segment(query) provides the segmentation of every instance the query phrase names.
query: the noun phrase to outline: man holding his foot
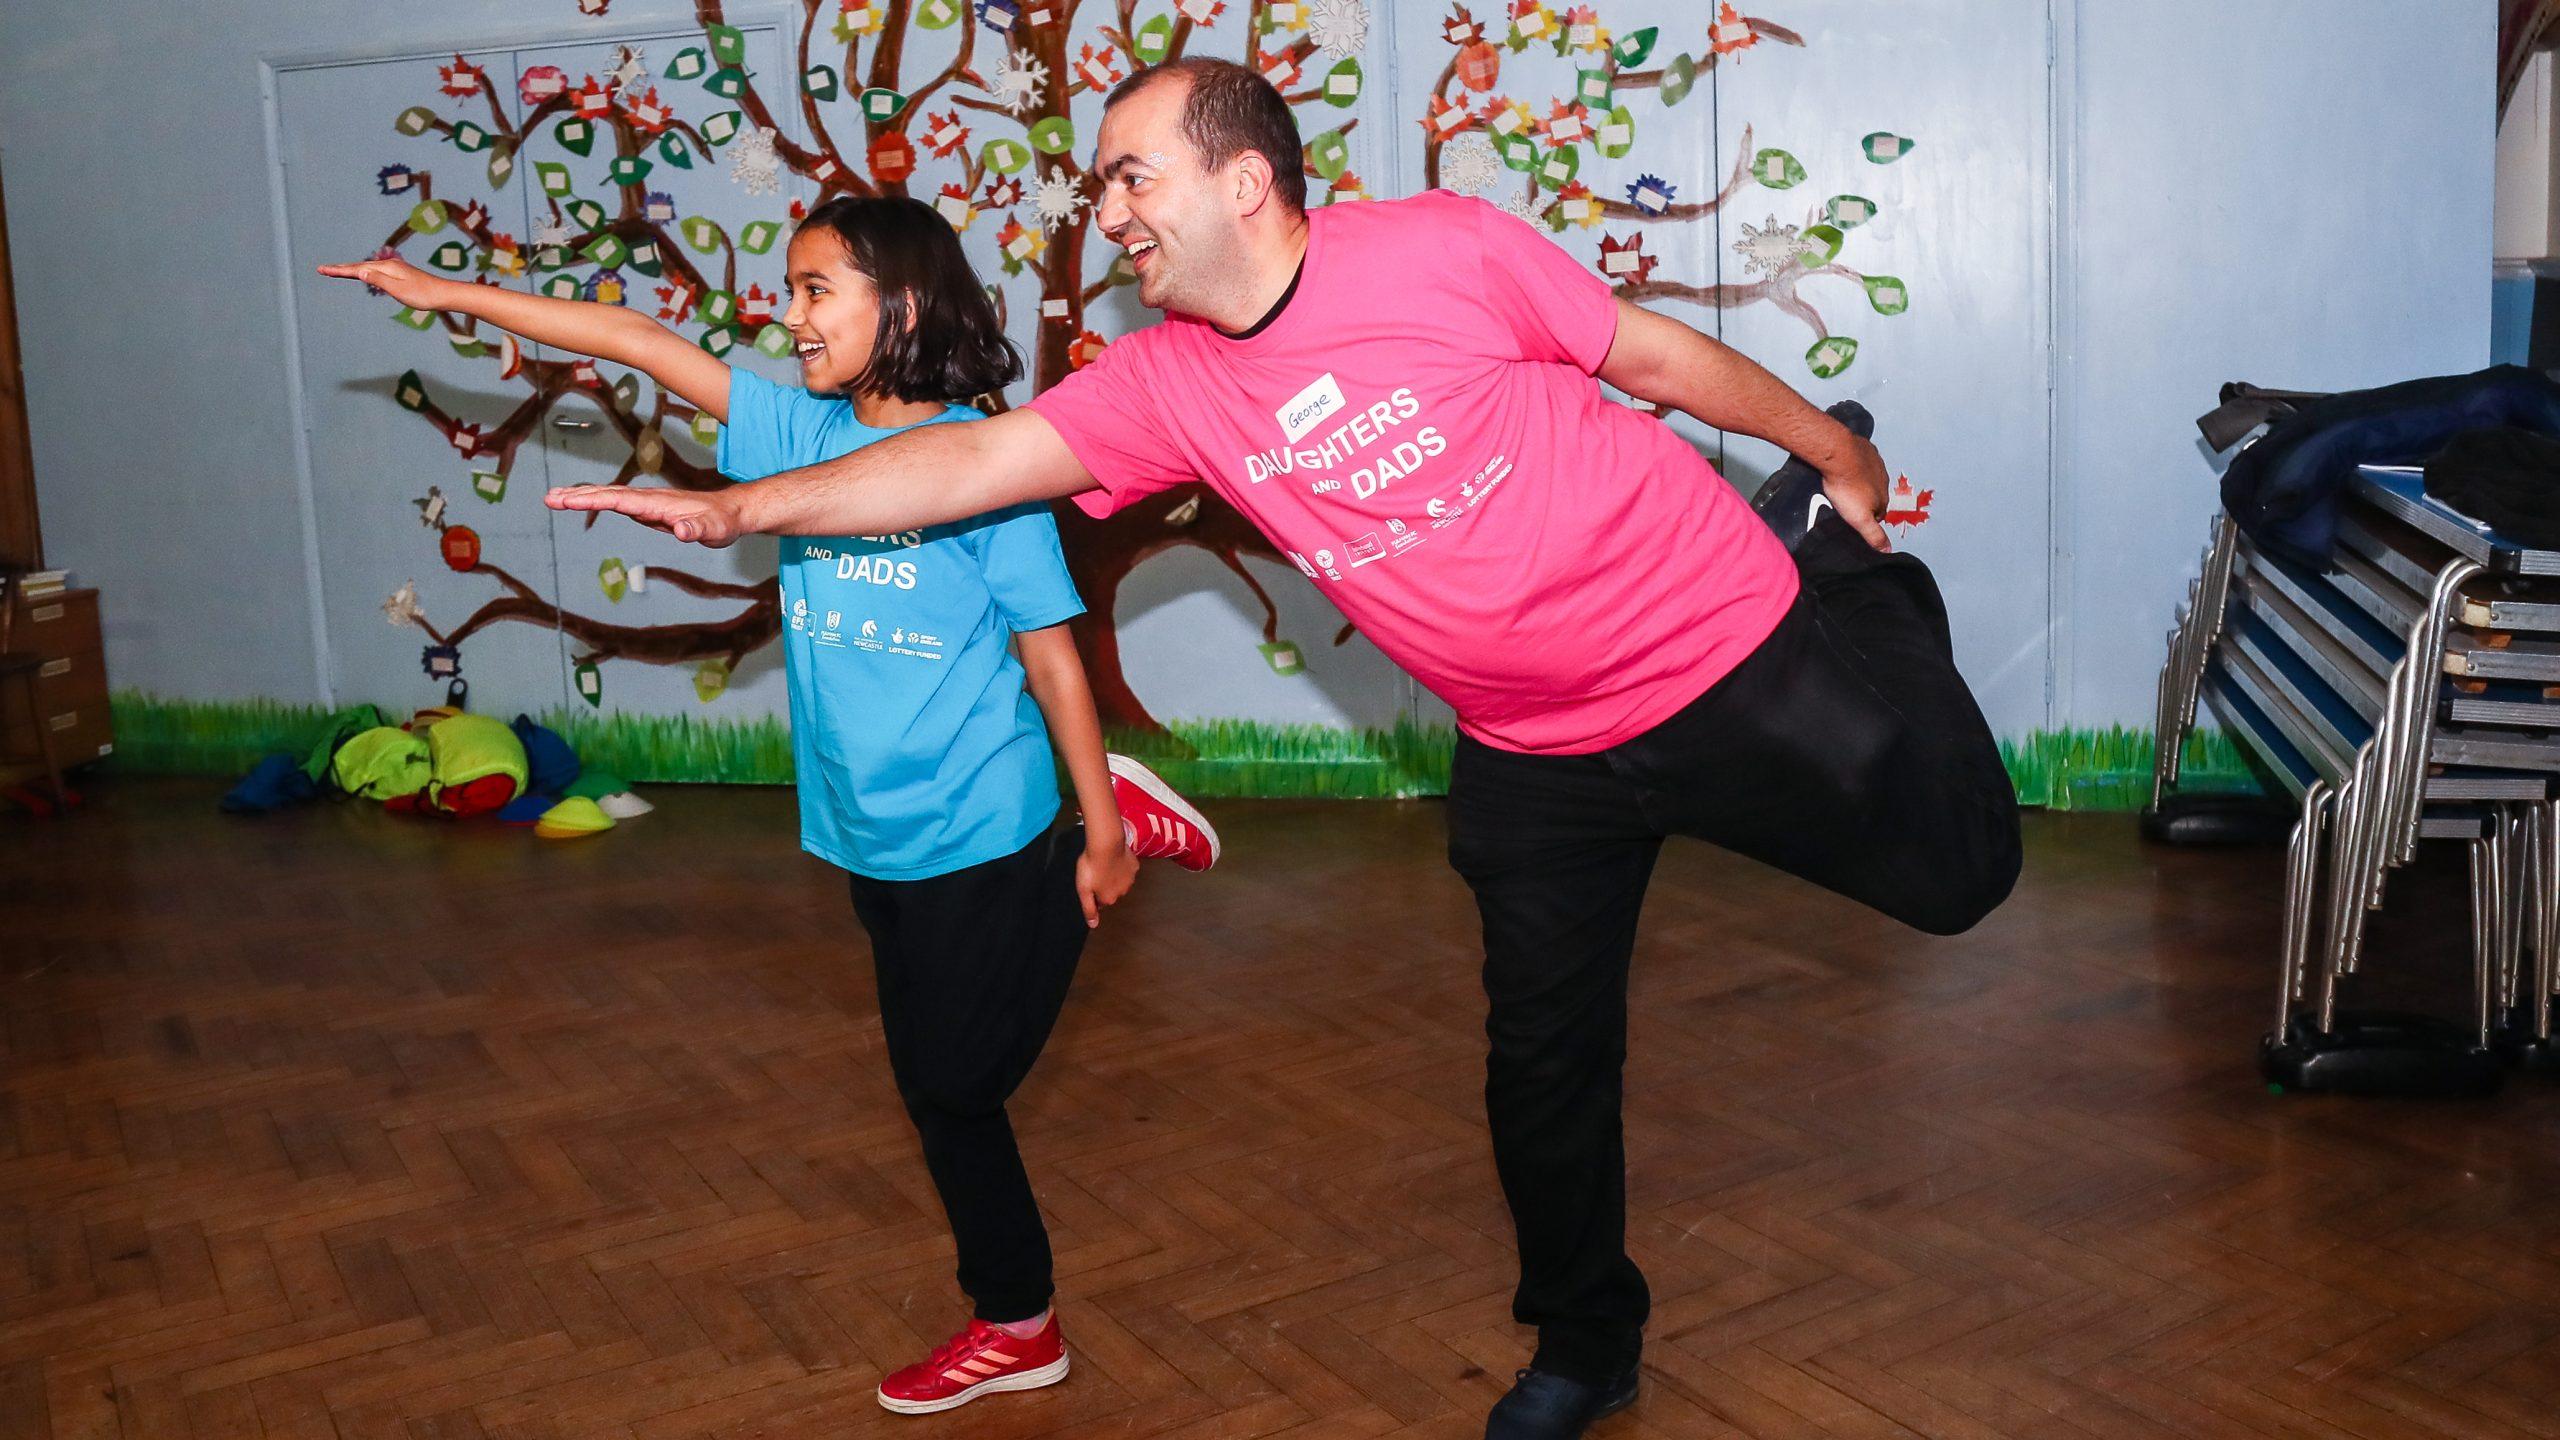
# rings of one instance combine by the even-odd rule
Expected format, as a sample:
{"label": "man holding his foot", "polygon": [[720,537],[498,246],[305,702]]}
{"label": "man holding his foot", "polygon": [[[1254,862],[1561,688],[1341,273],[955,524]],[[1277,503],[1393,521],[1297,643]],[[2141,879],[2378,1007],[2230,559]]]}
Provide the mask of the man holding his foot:
{"label": "man holding his foot", "polygon": [[[1287,105],[1258,75],[1222,61],[1186,60],[1133,76],[1109,97],[1095,161],[1101,231],[1125,249],[1143,304],[1169,312],[1019,410],[979,423],[923,427],[822,465],[722,493],[604,487],[552,493],[555,507],[620,510],[686,540],[722,545],[742,533],[888,533],[1056,496],[1101,516],[1182,482],[1203,481],[1253,521],[1384,651],[1456,709],[1461,731],[1449,795],[1450,858],[1481,908],[1489,1014],[1488,1119],[1523,1267],[1514,1315],[1538,1331],[1535,1356],[1488,1420],[1488,1440],[1569,1437],[1634,1399],[1649,1291],[1626,1247],[1621,1103],[1628,975],[1640,905],[1661,843],[1691,834],[1775,865],[1934,934],[1964,931],[2006,897],[2019,867],[2016,805],[1993,739],[1953,663],[1943,605],[1925,567],[1889,550],[1879,523],[1887,476],[1872,445],[1755,364],[1692,328],[1628,304],[1544,236],[1488,204],[1444,193],[1305,211],[1300,143]],[[1603,397],[1599,381],[1717,427],[1769,439],[1804,459],[1763,522],[1669,427]]]}

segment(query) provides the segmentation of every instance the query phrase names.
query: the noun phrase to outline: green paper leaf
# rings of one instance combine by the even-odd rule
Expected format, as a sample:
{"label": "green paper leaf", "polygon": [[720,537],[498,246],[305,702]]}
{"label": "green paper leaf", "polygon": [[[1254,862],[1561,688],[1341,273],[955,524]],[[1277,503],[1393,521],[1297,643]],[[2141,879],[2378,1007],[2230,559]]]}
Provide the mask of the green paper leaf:
{"label": "green paper leaf", "polygon": [[737,317],[738,303],[735,293],[724,290],[706,290],[697,301],[697,315],[706,324],[714,327],[727,325]]}
{"label": "green paper leaf", "polygon": [[491,352],[493,348],[487,343],[476,338],[457,334],[448,334],[448,342],[459,357],[467,359],[479,358]]}
{"label": "green paper leaf", "polygon": [[470,248],[456,239],[437,246],[427,257],[428,263],[436,268],[450,272],[460,271],[468,265],[470,257]]}
{"label": "green paper leaf", "polygon": [[705,446],[716,446],[721,423],[707,411],[696,411],[690,423],[689,431],[694,440]]}
{"label": "green paper leaf", "polygon": [[673,80],[693,80],[708,72],[711,67],[707,53],[702,47],[689,47],[678,52],[663,73],[666,78]]}
{"label": "green paper leaf", "polygon": [[1695,62],[1686,53],[1674,57],[1666,66],[1657,92],[1666,107],[1678,105],[1690,93],[1696,78]]}
{"label": "green paper leaf", "polygon": [[1602,154],[1609,159],[1623,158],[1630,153],[1636,142],[1636,124],[1633,113],[1622,103],[1609,111],[1598,127],[1595,138]]}
{"label": "green paper leaf", "polygon": [[726,239],[725,232],[717,223],[704,216],[692,216],[685,219],[679,226],[680,235],[686,243],[698,252],[707,254],[720,250]]}
{"label": "green paper leaf", "polygon": [[515,172],[516,164],[513,147],[504,143],[493,149],[486,168],[488,179],[493,187],[503,189],[510,183]]}
{"label": "green paper leaf", "polygon": [[635,185],[644,180],[654,167],[652,162],[643,157],[634,155],[617,157],[608,168],[608,180],[618,185]]}
{"label": "green paper leaf", "polygon": [[423,331],[431,326],[435,319],[435,312],[417,310],[403,305],[394,314],[394,321],[414,330]]}
{"label": "green paper leaf", "polygon": [[563,274],[554,276],[544,282],[540,288],[542,293],[551,298],[565,300],[576,300],[580,298],[581,286],[574,277]]}
{"label": "green paper leaf", "polygon": [[1799,260],[1809,269],[1829,264],[1839,252],[1846,237],[1838,227],[1827,224],[1816,224],[1805,229],[1799,237]]}
{"label": "green paper leaf", "polygon": [[641,275],[653,278],[661,276],[663,272],[663,263],[656,241],[645,239],[632,247],[628,267]]}
{"label": "green paper leaf", "polygon": [[415,413],[424,410],[428,397],[422,379],[414,369],[402,373],[395,382],[394,399],[405,410]]}
{"label": "green paper leaf", "polygon": [[1909,307],[1909,298],[1906,286],[1900,278],[1891,276],[1870,276],[1865,279],[1865,288],[1872,307],[1880,315],[1892,316],[1904,313]]}
{"label": "green paper leaf", "polygon": [[1620,68],[1632,68],[1642,65],[1653,51],[1659,32],[1657,27],[1648,26],[1628,33],[1617,38],[1613,46],[1613,55]]}
{"label": "green paper leaf", "polygon": [[1539,148],[1525,133],[1506,137],[1497,144],[1498,152],[1507,167],[1524,174],[1532,171],[1538,162]]}
{"label": "green paper leaf", "polygon": [[590,199],[580,198],[569,202],[564,208],[573,221],[583,230],[593,230],[603,226],[606,220],[606,213],[602,205]]}
{"label": "green paper leaf", "polygon": [[1878,211],[1874,201],[1861,196],[1844,194],[1832,197],[1825,205],[1825,217],[1828,222],[1844,231],[1857,228],[1872,219]]}
{"label": "green paper leaf", "polygon": [[1011,175],[1021,170],[1030,161],[1030,150],[1019,142],[1009,138],[997,138],[986,142],[980,153],[981,162],[988,171],[1000,175]]}
{"label": "green paper leaf", "polygon": [[1281,676],[1295,676],[1305,672],[1304,654],[1294,642],[1283,639],[1260,644],[1257,648],[1274,674]]}
{"label": "green paper leaf", "polygon": [[1540,187],[1552,191],[1560,191],[1578,176],[1579,164],[1579,149],[1572,147],[1547,152],[1539,159],[1532,173]]}
{"label": "green paper leaf", "polygon": [[677,169],[689,170],[693,167],[694,157],[682,134],[671,130],[662,136],[657,147],[661,158]]}
{"label": "green paper leaf", "polygon": [[610,391],[616,410],[629,411],[636,402],[639,386],[635,375],[626,372],[612,384]]}
{"label": "green paper leaf", "polygon": [[577,662],[573,669],[575,687],[581,698],[592,707],[600,709],[603,691],[600,671],[596,661]]}
{"label": "green paper leaf", "polygon": [[1149,65],[1161,63],[1169,52],[1172,32],[1171,17],[1159,14],[1140,27],[1134,39],[1137,56],[1142,63]]}
{"label": "green paper leaf", "polygon": [[1908,154],[1917,144],[1914,140],[1888,132],[1878,131],[1865,136],[1861,143],[1867,158],[1874,164],[1890,164]]}
{"label": "green paper leaf", "polygon": [[448,213],[443,201],[427,200],[419,203],[411,212],[407,222],[412,231],[422,235],[436,232],[444,228],[448,222]]}
{"label": "green paper leaf", "polygon": [[425,133],[432,125],[436,117],[433,111],[423,106],[414,106],[400,112],[395,121],[395,129],[401,134],[415,136]]}
{"label": "green paper leaf", "polygon": [[716,659],[703,661],[693,672],[693,686],[700,702],[707,704],[719,698],[728,687],[730,674],[729,664],[724,660]]}
{"label": "green paper leaf", "polygon": [[541,191],[546,195],[556,197],[568,195],[574,190],[574,180],[566,166],[555,162],[539,161],[534,165]]}
{"label": "green paper leaf", "polygon": [[769,323],[760,329],[754,340],[754,348],[766,355],[778,358],[790,353],[793,347],[792,337],[787,329],[778,323]]}
{"label": "green paper leaf", "polygon": [[1348,167],[1349,158],[1347,145],[1340,130],[1327,130],[1307,143],[1305,158],[1306,166],[1329,182],[1338,179]]}
{"label": "green paper leaf", "polygon": [[736,99],[745,92],[748,78],[744,70],[733,66],[717,70],[704,81],[704,88],[711,93],[726,99]]}
{"label": "green paper leaf", "polygon": [[599,563],[598,576],[600,587],[609,603],[619,604],[628,591],[629,576],[623,561],[618,557],[608,557]]}
{"label": "green paper leaf", "polygon": [[492,471],[473,471],[472,476],[473,492],[485,501],[493,504],[502,502],[506,493],[508,476],[504,472]]}
{"label": "green paper leaf", "polygon": [[1068,153],[1074,146],[1075,132],[1071,120],[1063,116],[1053,116],[1044,119],[1032,126],[1027,135],[1032,146],[1046,154],[1059,155]]}
{"label": "green paper leaf", "polygon": [[473,123],[465,121],[454,124],[450,135],[451,142],[460,150],[466,152],[477,152],[488,147],[492,138],[489,131]]}
{"label": "green paper leaf", "polygon": [[1842,336],[1831,336],[1817,342],[1805,352],[1807,363],[1813,374],[1820,378],[1829,379],[1841,374],[1854,362],[1858,349],[1858,342],[1853,338]]}
{"label": "green paper leaf", "polygon": [[705,35],[709,42],[712,58],[723,67],[734,67],[743,65],[746,51],[744,32],[738,28],[722,24],[716,24],[705,27]]}
{"label": "green paper leaf", "polygon": [[959,0],[925,0],[915,11],[915,22],[925,29],[934,30],[946,29],[958,21],[965,8]]}
{"label": "green paper leaf", "polygon": [[1337,108],[1350,108],[1358,99],[1364,86],[1364,73],[1357,58],[1346,57],[1328,72],[1321,90],[1324,100]]}
{"label": "green paper leaf", "polygon": [[715,146],[725,144],[737,134],[741,124],[741,114],[735,110],[718,112],[706,118],[698,128],[706,141]]}
{"label": "green paper leaf", "polygon": [[555,126],[554,135],[558,143],[573,154],[584,158],[592,153],[595,139],[595,128],[592,122],[583,118],[572,116],[564,118]]}
{"label": "green paper leaf", "polygon": [[747,253],[761,255],[769,251],[779,236],[780,230],[778,223],[768,220],[757,220],[744,225],[738,233],[738,247]]}
{"label": "green paper leaf", "polygon": [[1752,174],[1759,183],[1767,188],[1783,190],[1792,188],[1806,179],[1806,171],[1791,153],[1778,148],[1765,148],[1757,152],[1751,164]]}
{"label": "green paper leaf", "polygon": [[608,232],[597,237],[581,252],[587,259],[600,266],[609,267],[618,267],[628,258],[629,252],[627,245],[619,236]]}
{"label": "green paper leaf", "polygon": [[1613,75],[1607,71],[1582,71],[1577,73],[1576,96],[1579,103],[1594,109],[1607,109],[1612,105]]}
{"label": "green paper leaf", "polygon": [[804,73],[803,80],[804,89],[809,96],[822,101],[830,101],[838,97],[840,89],[840,82],[836,71],[831,67],[824,65],[810,66]]}
{"label": "green paper leaf", "polygon": [[897,91],[881,87],[870,87],[861,92],[859,103],[865,118],[874,123],[883,123],[894,118],[907,107],[909,97]]}
{"label": "green paper leaf", "polygon": [[712,356],[725,357],[736,345],[736,336],[732,327],[720,326],[705,331],[698,341],[699,347]]}

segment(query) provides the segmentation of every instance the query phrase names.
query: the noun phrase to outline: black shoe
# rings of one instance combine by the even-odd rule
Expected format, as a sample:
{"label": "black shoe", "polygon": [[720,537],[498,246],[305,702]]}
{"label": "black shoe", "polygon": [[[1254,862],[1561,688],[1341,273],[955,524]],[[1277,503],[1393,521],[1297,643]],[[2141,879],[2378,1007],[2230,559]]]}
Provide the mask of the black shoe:
{"label": "black shoe", "polygon": [[1548,1372],[1530,1369],[1518,1370],[1515,1386],[1492,1409],[1485,1434],[1487,1440],[1574,1440],[1594,1421],[1628,1407],[1638,1395],[1638,1369],[1632,1364],[1621,1376],[1606,1385],[1597,1387]]}
{"label": "black shoe", "polygon": [[[1792,553],[1823,511],[1831,508],[1823,489],[1821,473],[1810,463],[1792,455],[1755,493],[1751,505]],[[1826,412],[1862,439],[1872,437],[1873,417],[1862,405],[1852,399],[1830,405]]]}

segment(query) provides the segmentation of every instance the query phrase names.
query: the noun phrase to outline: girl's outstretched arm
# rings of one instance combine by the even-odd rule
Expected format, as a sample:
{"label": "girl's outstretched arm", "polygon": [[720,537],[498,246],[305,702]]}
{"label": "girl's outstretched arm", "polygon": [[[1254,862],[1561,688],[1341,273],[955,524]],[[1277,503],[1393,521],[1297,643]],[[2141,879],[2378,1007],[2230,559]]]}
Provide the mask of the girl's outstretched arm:
{"label": "girl's outstretched arm", "polygon": [[723,423],[727,421],[730,367],[654,320],[617,305],[554,299],[500,287],[436,277],[395,258],[318,266],[321,275],[363,281],[416,310],[469,314],[540,345],[641,369],[669,391]]}
{"label": "girl's outstretched arm", "polygon": [[1028,688],[1047,721],[1055,748],[1069,771],[1084,820],[1087,846],[1076,867],[1078,890],[1089,926],[1099,926],[1100,908],[1117,902],[1134,883],[1138,863],[1129,851],[1105,755],[1099,717],[1075,643],[1066,624],[1020,633],[1017,640]]}

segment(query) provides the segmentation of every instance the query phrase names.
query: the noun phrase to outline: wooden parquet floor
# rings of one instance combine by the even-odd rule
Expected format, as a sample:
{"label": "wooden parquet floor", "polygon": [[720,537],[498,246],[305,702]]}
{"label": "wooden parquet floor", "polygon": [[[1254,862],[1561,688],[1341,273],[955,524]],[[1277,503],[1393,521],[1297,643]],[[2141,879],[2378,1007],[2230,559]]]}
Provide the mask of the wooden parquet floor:
{"label": "wooden parquet floor", "polygon": [[[1014,1112],[1055,1237],[1074,1372],[1065,1385],[918,1420],[879,1411],[871,1388],[960,1322],[943,1223],[890,1086],[860,938],[834,873],[796,853],[786,791],[661,789],[659,814],[573,846],[335,806],[258,822],[217,816],[210,783],[125,780],[68,823],[0,819],[0,1440],[747,1440],[751,1437],[1472,1437],[1526,1349],[1507,1312],[1513,1257],[1484,1137],[1473,921],[1432,805],[1221,804],[1228,858],[1206,878],[1153,870],[1095,941],[1059,1032]],[[2124,817],[2034,816],[2021,895],[1972,936],[1931,941],[1705,846],[1675,844],[1660,870],[1639,956],[1629,1081],[1632,1241],[1657,1293],[1644,1398],[1599,1437],[2560,1436],[2560,1081],[2524,1077],[2491,1102],[2434,1106],[2269,1095],[2251,1068],[2270,997],[2275,854],[2148,851]],[[2405,929],[2398,974],[2453,968]]]}

